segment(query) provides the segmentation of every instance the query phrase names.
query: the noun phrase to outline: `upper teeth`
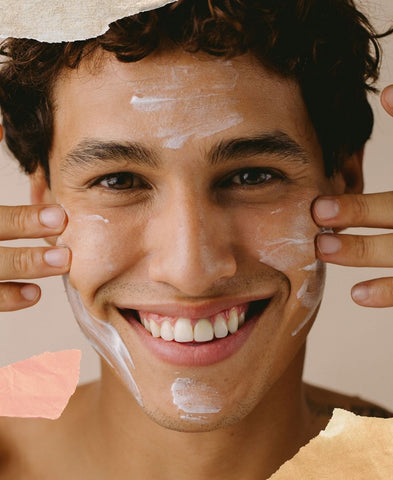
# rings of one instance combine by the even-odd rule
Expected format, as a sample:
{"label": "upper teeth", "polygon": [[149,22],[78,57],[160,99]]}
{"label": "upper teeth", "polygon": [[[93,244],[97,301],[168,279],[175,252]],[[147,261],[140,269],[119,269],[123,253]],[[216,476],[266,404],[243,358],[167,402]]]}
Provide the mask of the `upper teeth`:
{"label": "upper teeth", "polygon": [[141,321],[145,328],[156,338],[160,337],[166,341],[170,341],[174,340],[181,343],[190,342],[205,342],[210,341],[214,338],[224,338],[230,333],[235,333],[239,327],[243,325],[245,320],[245,312],[243,311],[239,314],[236,308],[232,308],[229,313],[228,319],[221,313],[215,316],[212,321],[206,318],[200,318],[193,326],[190,318],[178,318],[173,326],[167,319],[160,323],[152,319],[148,319],[146,314],[140,313]]}

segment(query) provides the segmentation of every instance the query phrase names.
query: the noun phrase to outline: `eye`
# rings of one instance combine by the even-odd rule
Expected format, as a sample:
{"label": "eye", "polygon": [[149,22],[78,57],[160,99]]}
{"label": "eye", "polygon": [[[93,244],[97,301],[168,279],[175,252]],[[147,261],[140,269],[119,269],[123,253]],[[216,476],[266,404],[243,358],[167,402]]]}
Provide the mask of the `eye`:
{"label": "eye", "polygon": [[247,168],[249,169],[244,169],[227,179],[225,183],[228,185],[253,186],[261,185],[272,182],[276,180],[283,180],[283,175],[275,171],[262,168]]}
{"label": "eye", "polygon": [[99,178],[94,182],[92,186],[100,186],[107,189],[114,190],[126,190],[133,189],[142,188],[147,186],[145,182],[139,177],[129,172],[121,172],[119,173],[109,174]]}

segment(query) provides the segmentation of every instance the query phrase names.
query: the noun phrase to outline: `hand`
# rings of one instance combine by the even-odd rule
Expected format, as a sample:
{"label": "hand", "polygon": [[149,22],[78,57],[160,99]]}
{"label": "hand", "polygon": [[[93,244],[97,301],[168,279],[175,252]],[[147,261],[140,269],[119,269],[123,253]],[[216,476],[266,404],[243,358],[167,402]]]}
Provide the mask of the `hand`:
{"label": "hand", "polygon": [[[70,252],[68,248],[48,247],[23,247],[19,248],[5,247],[0,247],[0,280],[4,281],[0,285],[0,311],[13,311],[31,306],[38,302],[41,293],[38,285],[27,283],[15,283],[8,280],[39,278],[63,274],[69,271],[70,265]],[[64,210],[59,206],[53,205],[51,206],[0,206],[0,240],[10,240],[24,238],[34,238],[49,237],[60,234],[64,230],[66,223],[66,216]]]}
{"label": "hand", "polygon": [[[0,247],[0,282],[0,304],[0,311],[11,311],[25,308],[34,305],[39,301],[41,293],[38,284],[9,282],[9,280],[39,278],[67,273],[69,271],[71,255],[69,249],[65,248],[38,247],[30,248],[26,247],[22,248]],[[67,221],[66,214],[60,206],[53,205],[51,206],[0,206],[0,241],[24,238],[34,238],[49,237],[61,234],[65,228]],[[2,138],[2,128],[0,124],[0,142]]]}
{"label": "hand", "polygon": [[[334,197],[321,197],[316,200],[313,207],[313,216],[317,224],[321,226],[341,229],[348,227],[362,227],[393,228],[393,192],[372,194],[346,194]],[[341,265],[361,267],[393,267],[393,234],[374,235],[364,236],[341,234],[322,234],[317,237],[317,256],[322,261]],[[393,278],[381,278],[359,283],[352,288],[352,299],[360,305],[374,307],[382,307],[393,306]]]}
{"label": "hand", "polygon": [[[334,197],[321,197],[314,202],[313,209],[314,219],[319,226],[341,229],[348,227],[354,227],[393,228],[393,191],[374,194],[346,194]],[[334,234],[325,234],[317,236],[317,254],[319,259],[325,262],[349,266],[370,267],[393,267],[393,232],[388,234],[369,236]],[[386,277],[362,282],[354,286],[351,293],[354,301],[359,305],[373,307],[386,307],[393,306],[393,277]],[[383,91],[381,102],[387,112],[393,117],[393,85]]]}

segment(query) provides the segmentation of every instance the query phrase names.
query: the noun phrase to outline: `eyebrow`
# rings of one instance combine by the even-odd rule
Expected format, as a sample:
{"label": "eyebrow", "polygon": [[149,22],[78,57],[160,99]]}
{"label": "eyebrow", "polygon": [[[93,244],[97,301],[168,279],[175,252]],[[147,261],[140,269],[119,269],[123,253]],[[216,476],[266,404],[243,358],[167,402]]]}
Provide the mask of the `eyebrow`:
{"label": "eyebrow", "polygon": [[111,162],[130,162],[140,166],[147,166],[156,169],[159,167],[159,162],[154,152],[142,144],[135,142],[130,142],[104,141],[96,139],[83,139],[77,146],[67,153],[61,166],[61,171],[64,172],[75,167],[88,167],[94,164]]}
{"label": "eyebrow", "polygon": [[245,157],[250,157],[263,154],[277,155],[284,158],[297,160],[305,164],[310,163],[305,149],[288,135],[280,130],[275,132],[225,141],[222,141],[212,148],[208,154],[209,160],[212,165],[218,165],[234,158]]}
{"label": "eyebrow", "polygon": [[[160,168],[160,161],[154,150],[149,149],[141,143],[125,141],[105,141],[97,139],[84,139],[74,148],[66,154],[61,167],[63,173],[75,167],[89,167],[94,164],[105,163],[109,161],[113,162],[132,163],[139,166],[156,169]],[[307,153],[304,148],[283,131],[277,131],[270,133],[263,133],[258,135],[220,141],[207,152],[207,160],[213,167],[241,157],[249,157],[264,154],[276,155],[288,159],[296,160],[305,164],[309,163]]]}

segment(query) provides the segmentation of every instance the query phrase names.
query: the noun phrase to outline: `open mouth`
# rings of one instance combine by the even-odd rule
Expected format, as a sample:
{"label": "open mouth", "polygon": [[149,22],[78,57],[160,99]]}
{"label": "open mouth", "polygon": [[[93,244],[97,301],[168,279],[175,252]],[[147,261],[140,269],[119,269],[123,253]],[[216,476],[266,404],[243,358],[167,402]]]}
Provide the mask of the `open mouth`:
{"label": "open mouth", "polygon": [[172,317],[129,309],[119,309],[119,311],[127,321],[137,320],[154,338],[161,338],[166,341],[173,341],[185,344],[196,345],[202,343],[210,342],[217,339],[221,339],[237,332],[246,323],[253,318],[261,316],[270,302],[271,298],[268,298],[232,307],[209,317],[199,318]]}

